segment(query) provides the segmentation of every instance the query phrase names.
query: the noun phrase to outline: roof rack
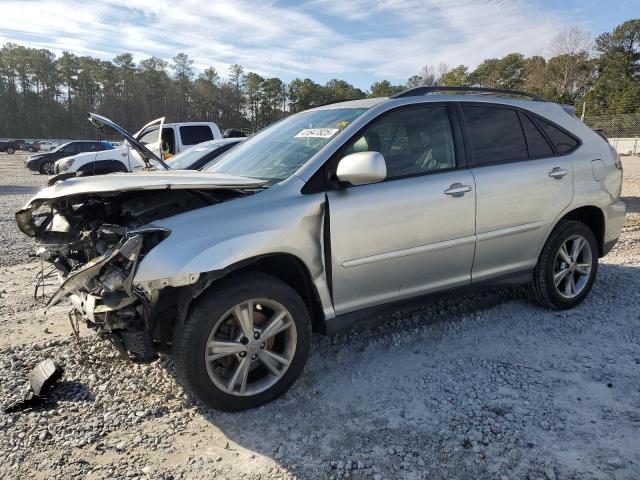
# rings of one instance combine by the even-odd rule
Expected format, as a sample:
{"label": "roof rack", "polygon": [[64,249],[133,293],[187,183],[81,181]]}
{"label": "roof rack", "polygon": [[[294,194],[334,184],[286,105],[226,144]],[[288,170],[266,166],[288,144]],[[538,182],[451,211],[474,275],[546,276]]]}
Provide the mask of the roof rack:
{"label": "roof rack", "polygon": [[530,98],[535,101],[545,101],[543,98],[535,94],[527,92],[515,90],[465,86],[421,86],[419,87],[411,88],[390,96],[390,98],[401,98],[424,95],[430,94],[436,92],[448,91],[461,92],[473,92],[489,94],[489,93],[498,94],[506,94],[516,96],[521,96]]}

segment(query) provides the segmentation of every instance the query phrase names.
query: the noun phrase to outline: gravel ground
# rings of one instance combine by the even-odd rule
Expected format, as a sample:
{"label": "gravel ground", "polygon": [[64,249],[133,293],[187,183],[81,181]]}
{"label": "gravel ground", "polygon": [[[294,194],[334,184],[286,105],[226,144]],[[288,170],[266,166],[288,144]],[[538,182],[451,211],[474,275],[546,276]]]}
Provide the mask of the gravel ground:
{"label": "gravel ground", "polygon": [[19,156],[0,155],[0,246],[0,320],[6,332],[0,340],[0,402],[4,407],[21,396],[28,370],[42,358],[54,358],[66,366],[64,377],[44,409],[0,416],[0,478],[210,478],[497,479],[640,479],[640,159],[625,159],[625,194],[629,212],[620,243],[602,262],[594,291],[582,305],[572,311],[552,312],[531,305],[517,289],[465,297],[375,320],[348,334],[332,338],[314,337],[311,359],[302,377],[285,396],[260,409],[233,414],[210,411],[188,398],[176,382],[171,362],[167,358],[146,367],[123,363],[109,347],[85,332],[78,343],[65,328],[67,306],[44,313],[40,302],[33,299],[32,284],[38,266],[31,257],[31,247],[13,225],[13,213],[45,179],[26,172]]}
{"label": "gravel ground", "polygon": [[30,171],[25,168],[24,162],[28,154],[24,153],[17,153],[10,155],[0,152],[0,243],[2,250],[0,257],[0,266],[6,266],[24,262],[35,259],[33,248],[29,239],[20,233],[16,225],[14,215],[39,189],[46,185],[46,177]]}

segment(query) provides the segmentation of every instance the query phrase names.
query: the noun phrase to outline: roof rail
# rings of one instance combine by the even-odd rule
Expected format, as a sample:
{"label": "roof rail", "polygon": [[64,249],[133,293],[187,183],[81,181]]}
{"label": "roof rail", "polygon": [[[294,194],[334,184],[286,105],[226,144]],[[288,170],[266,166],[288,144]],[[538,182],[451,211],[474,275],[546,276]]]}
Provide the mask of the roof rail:
{"label": "roof rail", "polygon": [[400,98],[424,95],[436,92],[448,91],[461,92],[493,93],[498,94],[504,94],[527,97],[535,101],[545,101],[543,98],[536,94],[515,90],[465,86],[421,86],[419,87],[411,88],[390,96],[390,98]]}

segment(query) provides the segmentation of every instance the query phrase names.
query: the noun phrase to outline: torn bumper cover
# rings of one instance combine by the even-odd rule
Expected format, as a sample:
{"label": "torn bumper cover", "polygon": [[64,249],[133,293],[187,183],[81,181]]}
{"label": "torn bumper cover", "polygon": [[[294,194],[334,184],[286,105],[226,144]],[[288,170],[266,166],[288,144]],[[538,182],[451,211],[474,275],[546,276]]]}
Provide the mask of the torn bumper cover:
{"label": "torn bumper cover", "polygon": [[70,272],[47,303],[47,307],[52,307],[68,296],[75,309],[90,327],[94,328],[98,334],[110,340],[124,356],[136,362],[147,362],[156,359],[155,351],[148,326],[149,299],[144,291],[133,288],[133,280],[144,241],[143,234],[133,232],[128,234],[113,247],[102,255],[91,260],[79,268]]}
{"label": "torn bumper cover", "polygon": [[[66,296],[91,286],[100,290],[100,298],[101,298],[122,288],[130,298],[133,294],[131,290],[132,281],[143,240],[142,235],[134,235],[129,238],[123,238],[109,253],[93,259],[77,270],[70,273],[47,303],[47,307],[54,306]],[[107,266],[111,267],[101,275],[102,269]],[[89,315],[93,315],[93,311],[84,310]],[[89,295],[95,298],[99,298],[94,295]]]}
{"label": "torn bumper cover", "polygon": [[252,194],[264,188],[265,181],[225,175],[194,172],[147,172],[143,174],[117,174],[64,180],[42,190],[15,215],[17,226],[26,235],[35,239],[37,256],[55,266],[62,284],[47,303],[51,307],[67,297],[75,307],[70,316],[73,324],[81,320],[103,337],[111,340],[121,353],[135,361],[148,361],[154,359],[156,347],[170,348],[173,325],[184,308],[182,297],[191,291],[191,286],[199,281],[200,273],[192,273],[170,278],[155,278],[146,282],[135,282],[136,271],[149,253],[170,235],[170,231],[158,225],[164,219]]}

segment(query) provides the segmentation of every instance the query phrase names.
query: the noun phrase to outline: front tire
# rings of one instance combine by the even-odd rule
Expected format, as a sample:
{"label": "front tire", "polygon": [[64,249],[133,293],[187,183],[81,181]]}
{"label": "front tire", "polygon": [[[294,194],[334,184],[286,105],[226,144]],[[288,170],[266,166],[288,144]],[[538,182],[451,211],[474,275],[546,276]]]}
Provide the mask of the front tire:
{"label": "front tire", "polygon": [[534,270],[534,278],[530,286],[530,291],[535,301],[543,306],[554,309],[570,309],[580,304],[589,293],[596,278],[598,267],[598,245],[592,230],[583,223],[576,221],[564,221],[557,226],[549,237],[540,255],[538,263]]}
{"label": "front tire", "polygon": [[44,161],[40,166],[39,171],[41,174],[52,175],[54,174],[54,162],[52,161]]}
{"label": "front tire", "polygon": [[13,147],[9,147],[9,149],[8,147],[6,151],[7,153],[8,154],[14,154],[15,150]]}
{"label": "front tire", "polygon": [[308,357],[311,341],[311,323],[305,303],[291,287],[275,277],[257,272],[234,275],[211,286],[193,306],[184,324],[175,328],[172,350],[173,358],[180,381],[191,394],[212,408],[227,411],[237,411],[257,407],[274,399],[285,392],[295,381],[301,373]]}

